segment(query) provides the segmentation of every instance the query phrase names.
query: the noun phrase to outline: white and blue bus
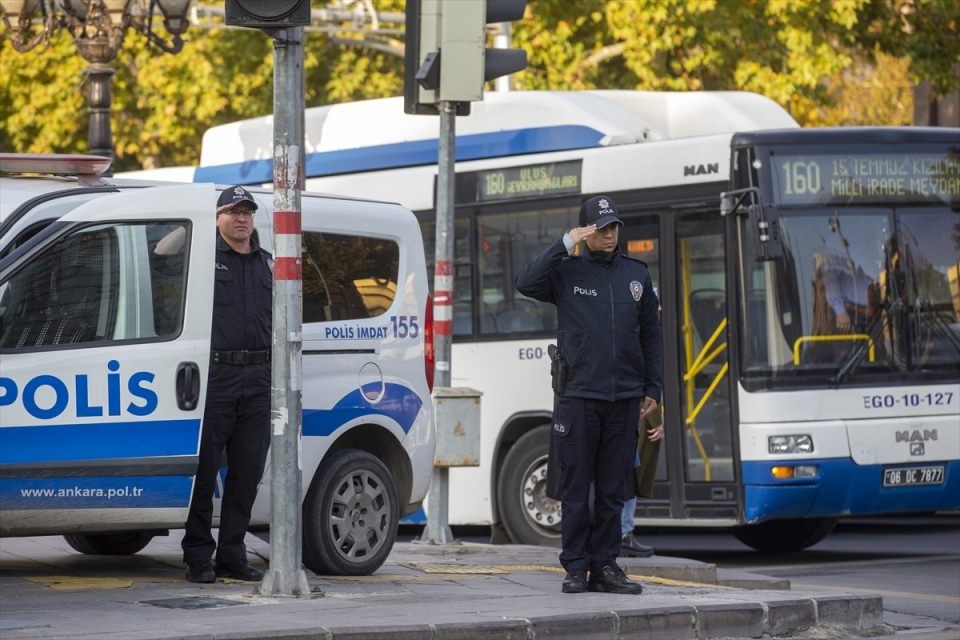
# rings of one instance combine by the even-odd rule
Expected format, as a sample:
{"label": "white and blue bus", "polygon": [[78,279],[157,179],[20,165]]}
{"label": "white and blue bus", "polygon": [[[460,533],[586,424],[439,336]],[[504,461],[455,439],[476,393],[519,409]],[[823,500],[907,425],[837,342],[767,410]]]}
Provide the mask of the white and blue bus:
{"label": "white and blue bus", "polygon": [[[662,297],[664,327],[666,436],[653,497],[637,505],[640,525],[732,527],[742,541],[760,550],[798,550],[820,541],[842,515],[946,511],[960,507],[960,130],[907,128],[802,129],[781,107],[760,96],[741,92],[660,93],[625,91],[491,93],[456,123],[455,300],[452,384],[482,390],[481,466],[450,470],[450,524],[492,524],[495,538],[527,543],[557,543],[561,513],[543,492],[552,402],[547,351],[557,332],[554,309],[516,293],[512,278],[539,250],[576,224],[579,204],[586,196],[612,195],[625,222],[622,249],[647,263]],[[399,98],[307,109],[306,114],[306,183],[312,190],[398,201],[418,214],[429,261],[434,252],[438,119],[404,114]],[[206,131],[196,181],[261,184],[272,180],[272,119],[259,117]]]}

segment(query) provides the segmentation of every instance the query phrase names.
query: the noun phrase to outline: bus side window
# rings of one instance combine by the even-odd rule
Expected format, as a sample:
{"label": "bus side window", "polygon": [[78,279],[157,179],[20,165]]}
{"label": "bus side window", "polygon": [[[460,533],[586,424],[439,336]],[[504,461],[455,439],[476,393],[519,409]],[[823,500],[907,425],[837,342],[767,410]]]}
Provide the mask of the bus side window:
{"label": "bus side window", "polygon": [[540,333],[556,329],[556,312],[553,305],[528,298],[518,293],[513,284],[516,274],[548,245],[560,239],[567,230],[576,224],[577,209],[569,208],[529,210],[505,213],[486,214],[481,217],[479,252],[481,304],[481,331],[484,335],[526,333]]}
{"label": "bus side window", "polygon": [[537,301],[527,298],[518,296],[509,302],[503,303],[496,317],[496,325],[501,333],[541,331],[547,328],[540,305]]}

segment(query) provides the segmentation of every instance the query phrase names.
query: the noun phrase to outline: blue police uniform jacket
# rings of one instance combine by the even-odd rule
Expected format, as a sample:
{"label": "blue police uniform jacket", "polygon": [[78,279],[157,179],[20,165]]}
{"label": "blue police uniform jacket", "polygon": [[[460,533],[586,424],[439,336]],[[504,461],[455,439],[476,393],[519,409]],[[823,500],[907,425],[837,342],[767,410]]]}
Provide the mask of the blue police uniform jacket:
{"label": "blue police uniform jacket", "polygon": [[525,266],[515,278],[516,289],[529,297],[554,304],[558,314],[558,346],[569,367],[563,396],[611,401],[646,396],[660,402],[662,390],[662,350],[658,302],[646,264],[619,253],[589,252],[583,256],[570,256],[562,240],[558,240]]}

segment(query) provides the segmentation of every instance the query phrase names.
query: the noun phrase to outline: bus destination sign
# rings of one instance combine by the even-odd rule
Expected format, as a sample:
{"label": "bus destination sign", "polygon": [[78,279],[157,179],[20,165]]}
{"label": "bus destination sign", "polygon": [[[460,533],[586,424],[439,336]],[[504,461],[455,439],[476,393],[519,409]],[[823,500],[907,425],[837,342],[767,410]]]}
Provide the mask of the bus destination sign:
{"label": "bus destination sign", "polygon": [[878,154],[784,155],[773,157],[773,181],[777,203],[786,205],[935,202],[960,203],[960,157],[929,153],[876,153]]}
{"label": "bus destination sign", "polygon": [[582,168],[580,160],[569,161],[485,170],[456,174],[456,202],[461,203],[471,203],[513,200],[580,193],[582,183],[581,178]]}

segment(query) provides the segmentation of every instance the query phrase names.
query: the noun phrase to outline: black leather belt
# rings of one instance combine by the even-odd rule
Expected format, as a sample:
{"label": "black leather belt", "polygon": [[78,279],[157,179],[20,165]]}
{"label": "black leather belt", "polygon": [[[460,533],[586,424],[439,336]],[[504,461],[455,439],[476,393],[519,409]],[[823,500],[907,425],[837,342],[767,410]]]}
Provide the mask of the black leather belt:
{"label": "black leather belt", "polygon": [[271,358],[271,351],[267,349],[265,350],[250,350],[228,351],[212,351],[211,355],[213,363],[233,365],[245,365],[269,362]]}

